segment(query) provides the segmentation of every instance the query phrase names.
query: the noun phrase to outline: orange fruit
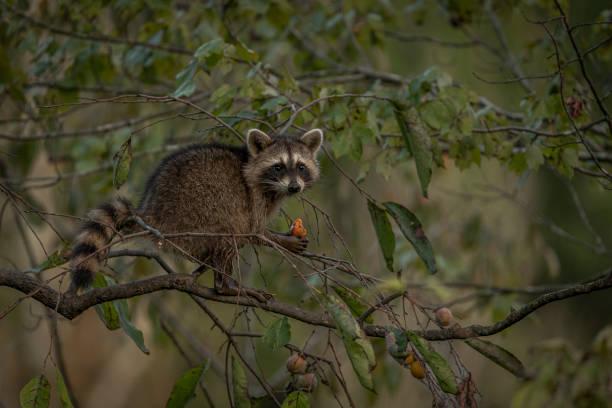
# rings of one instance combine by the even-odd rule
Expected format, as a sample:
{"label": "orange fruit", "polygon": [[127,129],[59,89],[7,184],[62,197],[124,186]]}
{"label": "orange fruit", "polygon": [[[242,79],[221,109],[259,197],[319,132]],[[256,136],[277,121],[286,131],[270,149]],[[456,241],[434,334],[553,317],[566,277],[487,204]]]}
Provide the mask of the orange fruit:
{"label": "orange fruit", "polygon": [[411,373],[415,378],[419,379],[423,379],[425,376],[425,372],[423,367],[418,361],[414,361],[411,365]]}
{"label": "orange fruit", "polygon": [[404,365],[407,366],[411,364],[415,361],[414,359],[414,355],[411,351],[407,356],[404,361]]}
{"label": "orange fruit", "polygon": [[303,227],[301,218],[297,218],[293,223],[290,228],[290,234],[294,236],[296,236],[301,239],[305,238],[307,234],[307,230]]}
{"label": "orange fruit", "polygon": [[314,373],[308,373],[297,376],[297,388],[303,390],[307,392],[311,392],[317,387],[318,383],[317,378]]}
{"label": "orange fruit", "polygon": [[304,373],[306,369],[307,365],[307,361],[302,357],[298,354],[294,354],[289,357],[286,364],[288,371],[294,374]]}

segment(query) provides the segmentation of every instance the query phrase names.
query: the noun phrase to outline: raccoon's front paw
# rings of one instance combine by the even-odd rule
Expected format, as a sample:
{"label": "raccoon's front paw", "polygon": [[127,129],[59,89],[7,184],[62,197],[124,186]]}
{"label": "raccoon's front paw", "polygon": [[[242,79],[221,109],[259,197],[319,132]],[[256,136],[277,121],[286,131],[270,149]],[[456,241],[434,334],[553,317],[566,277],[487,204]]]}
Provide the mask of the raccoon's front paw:
{"label": "raccoon's front paw", "polygon": [[281,245],[286,249],[292,252],[299,254],[303,253],[307,248],[309,241],[306,237],[301,238],[297,236],[293,235],[288,235],[283,238]]}

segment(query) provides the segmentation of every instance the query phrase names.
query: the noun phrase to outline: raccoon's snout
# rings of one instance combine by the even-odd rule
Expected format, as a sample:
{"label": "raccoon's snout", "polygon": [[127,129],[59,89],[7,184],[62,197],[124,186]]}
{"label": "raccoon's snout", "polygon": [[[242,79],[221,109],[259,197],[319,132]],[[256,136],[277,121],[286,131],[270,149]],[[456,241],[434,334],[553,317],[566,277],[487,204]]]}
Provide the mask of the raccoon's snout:
{"label": "raccoon's snout", "polygon": [[290,194],[294,194],[300,192],[301,190],[299,183],[293,181],[289,184],[287,189]]}

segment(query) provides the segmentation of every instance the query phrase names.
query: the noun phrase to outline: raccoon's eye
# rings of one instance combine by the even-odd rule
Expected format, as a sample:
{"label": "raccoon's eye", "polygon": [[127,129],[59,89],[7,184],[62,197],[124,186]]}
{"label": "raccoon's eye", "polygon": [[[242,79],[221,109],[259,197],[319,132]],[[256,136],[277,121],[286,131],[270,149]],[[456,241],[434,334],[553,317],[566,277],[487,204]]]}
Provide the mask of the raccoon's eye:
{"label": "raccoon's eye", "polygon": [[298,166],[298,170],[300,171],[304,171],[306,170],[306,166],[304,164],[300,163]]}
{"label": "raccoon's eye", "polygon": [[281,172],[283,169],[283,165],[281,164],[276,164],[272,166],[273,170],[277,172]]}

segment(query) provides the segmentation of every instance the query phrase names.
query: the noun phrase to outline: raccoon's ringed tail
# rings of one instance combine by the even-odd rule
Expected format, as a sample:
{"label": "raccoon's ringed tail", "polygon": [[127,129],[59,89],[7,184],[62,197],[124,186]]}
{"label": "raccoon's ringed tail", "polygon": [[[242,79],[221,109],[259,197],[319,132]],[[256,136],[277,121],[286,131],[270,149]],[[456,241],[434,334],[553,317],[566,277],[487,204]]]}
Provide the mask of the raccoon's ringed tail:
{"label": "raccoon's ringed tail", "polygon": [[88,287],[92,283],[94,274],[100,269],[100,263],[104,251],[104,247],[110,242],[115,232],[121,229],[122,227],[131,216],[133,212],[131,204],[125,199],[119,198],[107,203],[103,204],[92,210],[87,215],[88,221],[84,224],[75,240],[71,256],[71,264],[72,288],[76,289]]}

